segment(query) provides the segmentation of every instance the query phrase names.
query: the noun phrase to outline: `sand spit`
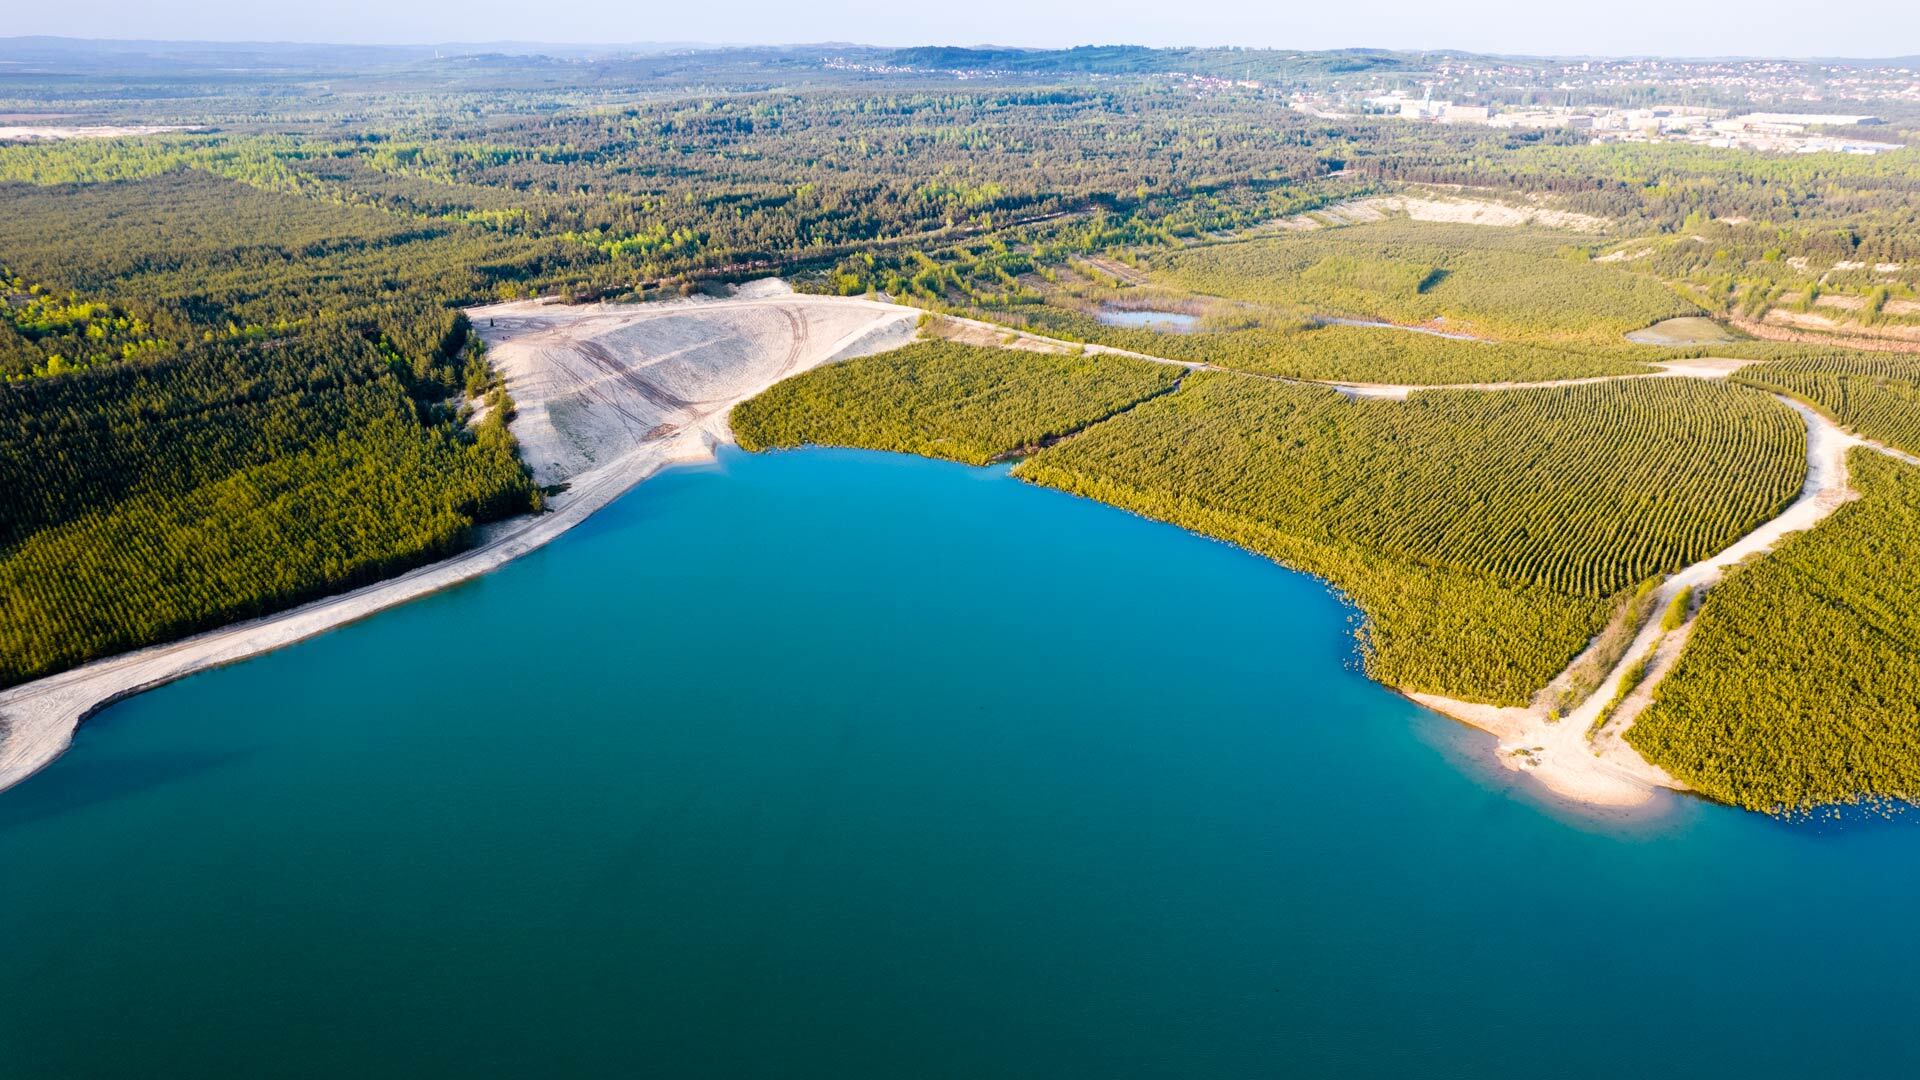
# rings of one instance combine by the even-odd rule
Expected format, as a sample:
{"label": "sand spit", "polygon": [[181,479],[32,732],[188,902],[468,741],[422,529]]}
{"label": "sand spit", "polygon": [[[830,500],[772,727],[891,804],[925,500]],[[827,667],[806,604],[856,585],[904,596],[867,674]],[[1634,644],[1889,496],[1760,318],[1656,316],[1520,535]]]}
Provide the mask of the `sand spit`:
{"label": "sand spit", "polygon": [[475,309],[470,314],[515,397],[519,413],[511,426],[542,484],[568,483],[549,503],[550,512],[492,525],[475,549],[382,582],[281,613],[103,660],[0,692],[0,791],[21,781],[62,754],[82,720],[115,701],[202,670],[259,655],[490,571],[549,542],[648,477],[671,464],[709,459],[716,445],[732,440],[726,421],[732,406],[790,375],[833,360],[893,348],[914,336],[919,310],[860,299],[794,295],[764,285],[730,299],[639,305],[568,306],[530,301]]}

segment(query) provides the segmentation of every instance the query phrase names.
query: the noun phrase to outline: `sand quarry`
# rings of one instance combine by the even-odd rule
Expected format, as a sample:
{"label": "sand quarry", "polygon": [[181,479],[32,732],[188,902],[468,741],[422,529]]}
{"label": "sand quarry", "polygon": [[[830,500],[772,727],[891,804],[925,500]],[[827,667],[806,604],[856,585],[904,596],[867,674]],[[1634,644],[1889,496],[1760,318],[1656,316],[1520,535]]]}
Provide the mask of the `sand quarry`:
{"label": "sand quarry", "polygon": [[534,301],[491,306],[469,312],[518,405],[512,427],[540,484],[566,486],[549,500],[549,511],[490,526],[474,549],[386,581],[273,615],[96,662],[0,692],[0,790],[19,782],[64,753],[81,721],[114,701],[202,670],[278,648],[485,573],[551,541],[649,476],[672,464],[704,460],[731,437],[726,421],[732,406],[788,376],[833,360],[893,348],[913,338],[920,310],[860,299],[794,295],[776,281],[743,290],[731,298],[636,305],[563,305]]}

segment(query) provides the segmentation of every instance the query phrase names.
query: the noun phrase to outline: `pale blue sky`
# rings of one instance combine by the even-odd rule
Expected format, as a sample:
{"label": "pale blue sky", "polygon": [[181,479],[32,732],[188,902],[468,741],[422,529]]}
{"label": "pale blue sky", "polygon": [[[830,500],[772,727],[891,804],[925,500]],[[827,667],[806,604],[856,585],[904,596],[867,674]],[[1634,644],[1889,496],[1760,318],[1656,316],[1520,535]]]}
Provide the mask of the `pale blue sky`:
{"label": "pale blue sky", "polygon": [[1099,43],[1328,47],[1452,48],[1491,52],[1573,54],[1896,56],[1920,54],[1920,0],[1860,0],[1825,5],[1798,0],[1601,0],[1597,2],[1468,0],[1450,3],[1379,0],[1301,3],[1296,0],[976,0],[934,3],[911,0],[607,0],[303,0],[288,4],[254,0],[83,0],[72,4],[13,4],[0,33],[136,38],[366,42],[536,41],[579,42],[679,41],[781,43],[836,40],[888,45],[990,43],[1041,46]]}

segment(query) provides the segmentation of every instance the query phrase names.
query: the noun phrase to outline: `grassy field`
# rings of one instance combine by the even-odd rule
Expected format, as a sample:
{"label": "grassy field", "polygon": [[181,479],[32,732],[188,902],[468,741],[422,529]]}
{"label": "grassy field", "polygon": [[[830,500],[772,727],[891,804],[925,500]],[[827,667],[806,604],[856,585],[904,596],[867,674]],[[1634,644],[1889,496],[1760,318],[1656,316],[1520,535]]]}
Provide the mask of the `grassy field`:
{"label": "grassy field", "polygon": [[1709,318],[1696,316],[1684,316],[1665,320],[1652,326],[1629,334],[1629,340],[1646,344],[1676,346],[1727,344],[1742,340],[1723,325]]}
{"label": "grassy field", "polygon": [[1755,810],[1796,809],[1869,797],[1920,798],[1920,471],[1869,451],[1855,450],[1850,466],[1864,496],[1809,533],[1792,537],[1770,556],[1734,573],[1708,593],[1684,653],[1626,739],[1641,752],[1704,794]]}
{"label": "grassy field", "polygon": [[733,410],[732,425],[742,447],[752,450],[819,444],[907,452],[977,464],[1020,449],[1037,446],[1172,387],[1182,371],[1174,366],[1127,359],[1019,352],[940,341],[918,343],[893,352],[833,364],[779,384]]}
{"label": "grassy field", "polygon": [[1155,258],[1156,281],[1190,292],[1293,307],[1307,312],[1367,317],[1408,324],[1442,321],[1449,327],[1505,340],[1616,346],[1624,334],[1670,317],[1700,314],[1696,307],[1650,277],[1590,261],[1585,249],[1568,246],[1565,236],[1541,231],[1390,219],[1376,223],[1203,245]]}

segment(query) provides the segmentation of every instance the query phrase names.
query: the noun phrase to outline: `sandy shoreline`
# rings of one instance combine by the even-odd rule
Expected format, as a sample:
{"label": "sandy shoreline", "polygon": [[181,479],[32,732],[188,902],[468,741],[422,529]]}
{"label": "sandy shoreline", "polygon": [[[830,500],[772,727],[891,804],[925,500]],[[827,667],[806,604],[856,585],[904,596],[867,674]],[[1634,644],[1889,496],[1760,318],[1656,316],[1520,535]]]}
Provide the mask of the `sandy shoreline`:
{"label": "sandy shoreline", "polygon": [[[97,661],[0,692],[0,791],[20,782],[61,756],[82,721],[119,700],[203,670],[246,659],[291,644],[491,571],[550,542],[662,469],[674,464],[710,460],[716,446],[732,441],[726,418],[732,406],[787,376],[844,356],[891,347],[911,337],[919,310],[859,299],[801,296],[762,287],[730,300],[570,307],[528,302],[477,309],[470,313],[520,407],[512,428],[530,451],[551,450],[554,441],[539,430],[546,406],[558,399],[549,382],[582,383],[570,365],[584,358],[595,372],[571,415],[584,420],[581,439],[600,454],[572,472],[557,462],[535,467],[543,483],[566,482],[569,489],[550,500],[550,511],[489,526],[475,548],[393,578],[272,615]],[[612,368],[577,323],[628,336]],[[648,330],[697,339],[704,348],[649,348]],[[660,413],[649,426],[634,430],[635,401],[646,401]],[[618,415],[621,438],[607,438],[595,410]],[[699,400],[671,397],[670,387],[703,387]],[[776,333],[730,334],[735,324],[771,326]],[[517,348],[520,333],[534,344]],[[653,378],[635,373],[657,368]]]}

